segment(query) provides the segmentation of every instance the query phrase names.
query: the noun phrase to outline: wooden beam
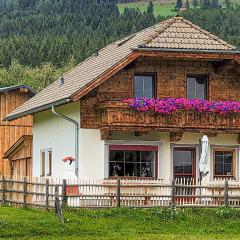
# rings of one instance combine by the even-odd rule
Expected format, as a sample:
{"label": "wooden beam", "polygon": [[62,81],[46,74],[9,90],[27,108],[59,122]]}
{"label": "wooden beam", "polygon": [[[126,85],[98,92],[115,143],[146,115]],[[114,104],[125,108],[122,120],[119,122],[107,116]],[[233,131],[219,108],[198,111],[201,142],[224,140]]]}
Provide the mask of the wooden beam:
{"label": "wooden beam", "polygon": [[238,139],[237,140],[239,145],[240,143],[240,133],[238,133]]}
{"label": "wooden beam", "polygon": [[181,131],[177,132],[170,132],[170,142],[176,142],[181,140],[183,136],[183,132]]}
{"label": "wooden beam", "polygon": [[101,127],[100,130],[101,136],[101,140],[109,140],[110,134],[111,136],[110,129],[109,127]]}
{"label": "wooden beam", "polygon": [[216,132],[209,132],[204,134],[208,136],[208,138],[217,137],[218,133]]}
{"label": "wooden beam", "polygon": [[149,134],[148,133],[148,131],[135,131],[135,136],[137,137],[141,136]]}
{"label": "wooden beam", "polygon": [[141,56],[150,57],[155,57],[167,59],[186,59],[199,60],[203,59],[214,60],[225,60],[229,59],[230,60],[234,59],[234,54],[226,54],[214,53],[210,53],[184,52],[171,52],[151,51],[147,51],[145,52],[141,52]]}
{"label": "wooden beam", "polygon": [[224,60],[226,61],[216,62],[214,64],[214,72],[217,74],[222,72],[226,72],[232,70],[234,67],[234,61],[232,60]]}

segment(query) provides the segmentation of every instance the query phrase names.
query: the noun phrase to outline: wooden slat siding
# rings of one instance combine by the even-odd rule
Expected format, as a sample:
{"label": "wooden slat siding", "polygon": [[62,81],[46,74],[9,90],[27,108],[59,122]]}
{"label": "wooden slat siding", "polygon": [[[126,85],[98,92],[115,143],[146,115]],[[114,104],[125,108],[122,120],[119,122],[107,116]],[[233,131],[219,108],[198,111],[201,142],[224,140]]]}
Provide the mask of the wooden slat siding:
{"label": "wooden slat siding", "polygon": [[71,98],[74,102],[80,99],[85,95],[105,81],[107,80],[116,73],[128,64],[140,57],[156,57],[162,59],[168,59],[173,60],[177,59],[186,60],[200,60],[198,59],[207,60],[234,60],[235,56],[234,54],[229,54],[207,53],[195,53],[191,52],[187,53],[182,52],[148,51],[135,51],[128,55],[129,56],[124,59],[119,63],[104,73],[102,75],[85,86],[80,90],[73,94]]}
{"label": "wooden slat siding", "polygon": [[30,97],[28,93],[22,92],[19,89],[17,90],[0,93],[0,138],[1,142],[0,147],[0,174],[10,174],[10,167],[8,161],[3,159],[3,155],[7,150],[13,144],[23,135],[32,135],[32,116],[27,116],[23,118],[12,121],[13,122],[3,121],[4,117],[19,106],[26,102]]}
{"label": "wooden slat siding", "polygon": [[[81,122],[81,127],[86,128],[98,128],[103,125],[100,120],[101,117],[109,117],[97,110],[97,104],[105,101],[116,100],[133,97],[133,81],[134,73],[145,73],[147,72],[156,73],[157,77],[157,98],[173,97],[175,98],[186,97],[186,80],[187,74],[205,74],[209,75],[209,94],[210,100],[240,100],[239,90],[240,90],[239,76],[234,69],[230,70],[223,69],[221,72],[215,73],[213,62],[208,61],[196,60],[189,61],[183,60],[179,61],[171,59],[165,59],[143,58],[143,59],[135,61],[131,68],[122,70],[93,90],[80,100]],[[126,111],[122,114],[116,112],[114,116],[117,120],[119,114],[122,119],[129,117],[128,122],[131,123],[131,119]],[[189,114],[188,119],[189,123],[195,119],[196,115]],[[180,121],[182,117],[176,116],[175,122]],[[202,116],[198,116],[197,119],[202,120]],[[214,117],[209,120],[211,121],[215,121]],[[146,118],[146,122],[152,120],[147,118]],[[221,124],[221,121],[215,125]],[[136,124],[132,121],[132,125]],[[228,127],[227,125],[223,125],[224,127]]]}

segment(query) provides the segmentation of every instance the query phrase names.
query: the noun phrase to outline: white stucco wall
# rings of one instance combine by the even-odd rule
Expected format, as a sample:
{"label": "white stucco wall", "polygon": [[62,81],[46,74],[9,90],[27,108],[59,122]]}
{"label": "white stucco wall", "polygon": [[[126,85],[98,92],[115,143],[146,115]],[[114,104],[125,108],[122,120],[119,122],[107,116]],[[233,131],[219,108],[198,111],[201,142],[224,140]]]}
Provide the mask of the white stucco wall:
{"label": "white stucco wall", "polygon": [[[33,176],[40,176],[41,167],[40,166],[40,151],[45,149],[52,148],[52,177],[59,177],[63,176],[64,166],[63,158],[69,156],[74,156],[75,150],[74,146],[75,142],[75,128],[73,124],[67,121],[56,116],[49,110],[34,115],[33,138]],[[56,108],[57,111],[74,119],[79,121],[80,117],[79,110],[80,112],[79,103],[75,103],[73,104],[69,104]]]}
{"label": "white stucco wall", "polygon": [[[46,149],[52,149],[52,178],[64,178],[65,163],[61,160],[68,156],[75,157],[75,128],[74,124],[52,114],[50,110],[48,110],[34,115],[33,140],[33,176],[40,176],[41,167],[40,166],[40,151]],[[91,179],[95,178],[98,179],[104,177],[104,141],[101,141],[100,135],[100,131],[95,129],[80,129],[79,138],[79,177],[82,179]],[[78,102],[69,104],[56,108],[56,111],[61,113],[80,122],[80,106]]]}

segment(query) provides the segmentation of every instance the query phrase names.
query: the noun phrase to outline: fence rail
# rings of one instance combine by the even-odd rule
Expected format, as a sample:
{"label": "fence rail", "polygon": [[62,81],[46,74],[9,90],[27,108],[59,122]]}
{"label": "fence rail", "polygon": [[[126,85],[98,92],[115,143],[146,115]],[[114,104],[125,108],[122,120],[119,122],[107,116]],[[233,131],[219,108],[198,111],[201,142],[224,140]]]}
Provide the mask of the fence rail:
{"label": "fence rail", "polygon": [[4,204],[10,204],[16,206],[28,206],[39,207],[47,209],[54,208],[58,198],[62,205],[75,208],[102,208],[125,207],[147,208],[152,207],[169,207],[173,208],[178,207],[214,207],[223,206],[240,207],[240,182],[233,180],[215,180],[211,182],[203,182],[201,185],[192,180],[182,179],[176,179],[170,182],[159,180],[146,180],[136,179],[132,180],[126,179],[105,179],[97,181],[70,180],[50,179],[31,177],[18,177],[0,176],[0,202]]}

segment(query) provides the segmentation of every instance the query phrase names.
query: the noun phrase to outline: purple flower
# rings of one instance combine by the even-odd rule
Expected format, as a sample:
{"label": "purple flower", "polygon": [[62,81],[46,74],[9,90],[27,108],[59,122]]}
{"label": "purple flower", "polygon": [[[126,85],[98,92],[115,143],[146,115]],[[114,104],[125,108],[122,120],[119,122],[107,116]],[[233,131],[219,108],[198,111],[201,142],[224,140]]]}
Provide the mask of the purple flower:
{"label": "purple flower", "polygon": [[128,105],[136,110],[144,112],[150,111],[168,115],[181,111],[197,111],[201,113],[207,112],[216,113],[222,115],[226,115],[230,113],[240,113],[240,101],[220,101],[222,100],[215,101],[211,101],[199,99],[172,98],[156,99],[142,97],[144,98],[132,98],[124,99],[123,102],[128,104]]}

